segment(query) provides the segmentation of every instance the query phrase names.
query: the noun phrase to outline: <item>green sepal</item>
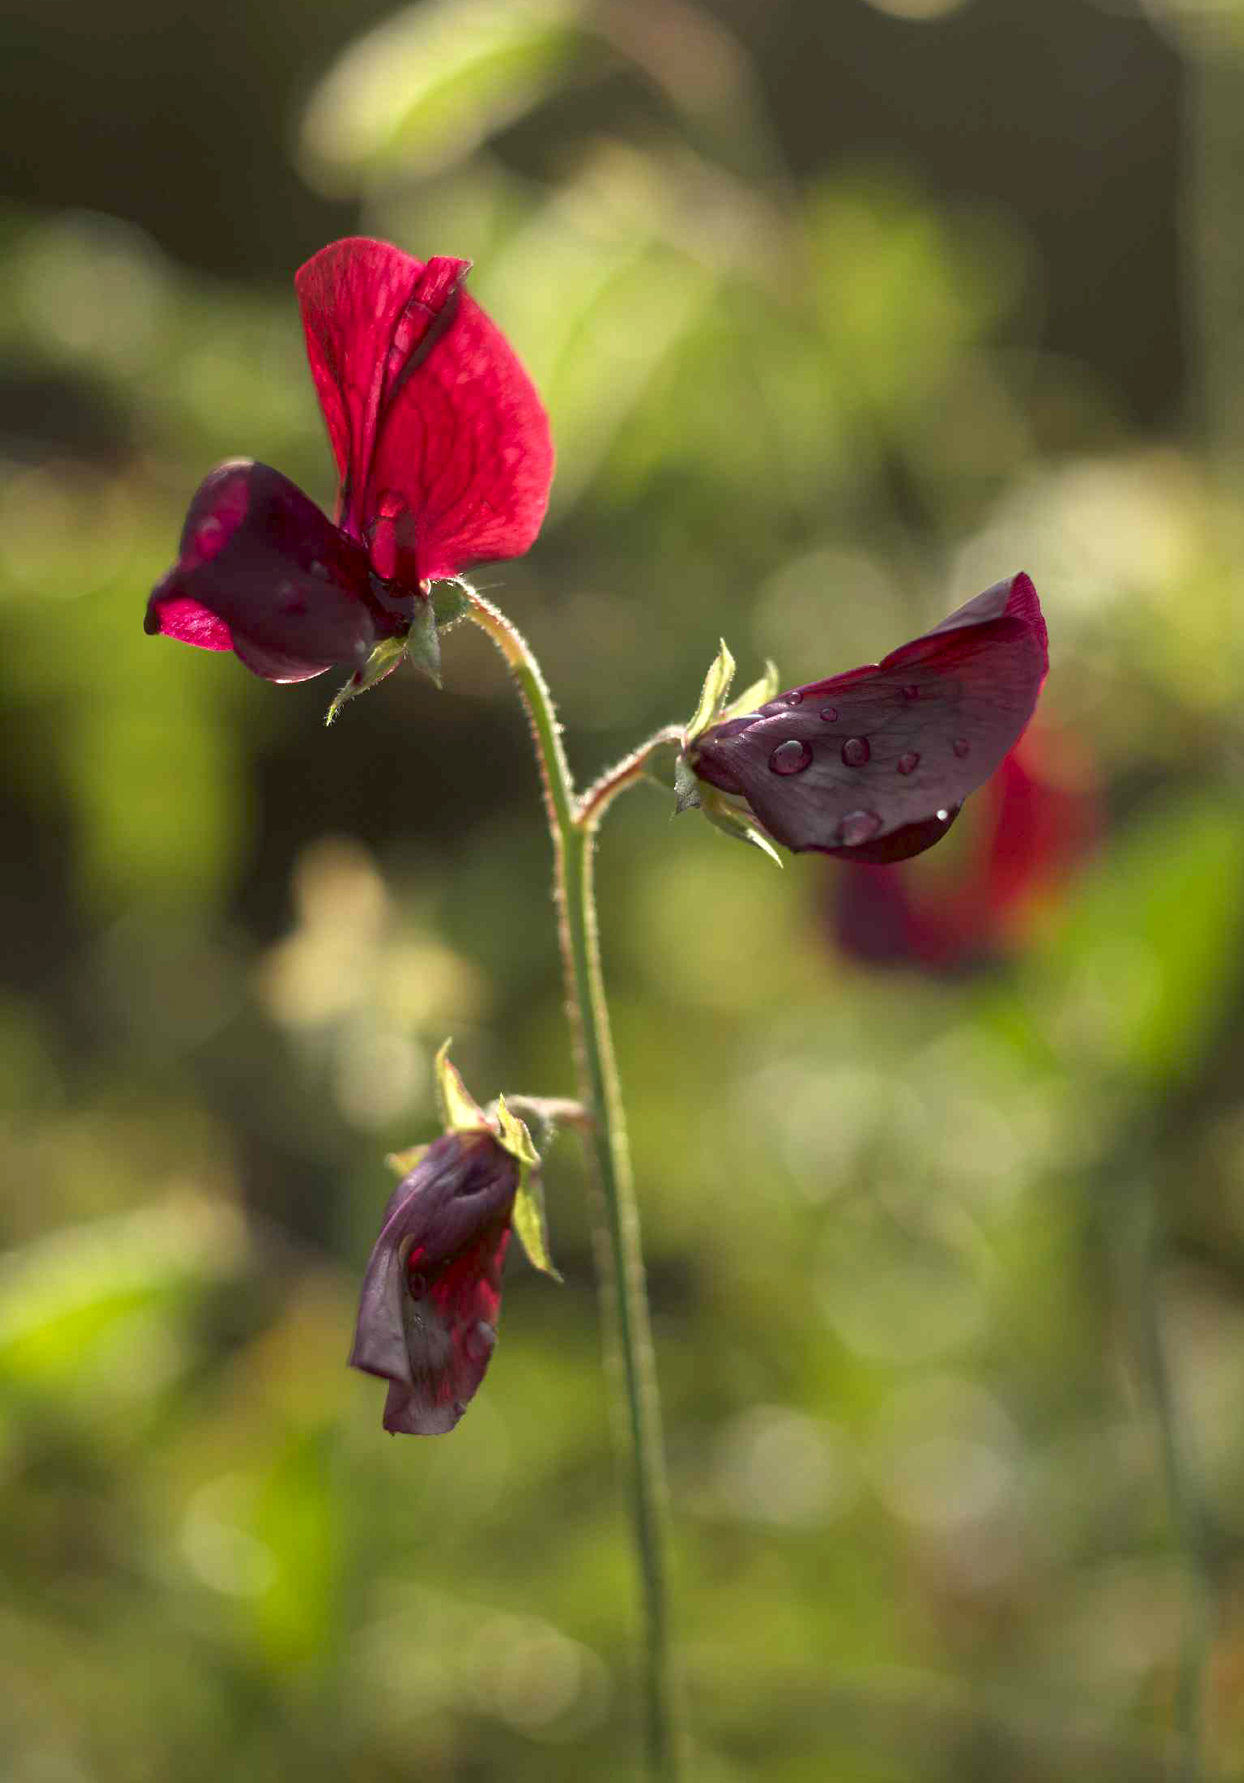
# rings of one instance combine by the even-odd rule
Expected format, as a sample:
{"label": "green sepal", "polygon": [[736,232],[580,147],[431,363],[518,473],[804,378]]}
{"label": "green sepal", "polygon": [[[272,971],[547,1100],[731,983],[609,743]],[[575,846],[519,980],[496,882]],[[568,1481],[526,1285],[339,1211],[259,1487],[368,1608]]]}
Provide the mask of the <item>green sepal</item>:
{"label": "green sepal", "polygon": [[484,1111],[474,1100],[466,1089],[460,1074],[448,1057],[451,1040],[447,1039],[438,1050],[435,1061],[435,1077],[437,1104],[443,1128],[447,1131],[471,1131],[483,1128],[491,1131],[491,1125]]}
{"label": "green sepal", "polygon": [[499,1096],[495,1105],[501,1145],[517,1160],[519,1177],[513,1209],[512,1224],[532,1266],[559,1282],[563,1279],[551,1260],[542,1182],[539,1170],[540,1160],[525,1124],[508,1109],[503,1096]]}
{"label": "green sepal", "polygon": [[674,789],[676,796],[675,814],[681,814],[686,810],[700,807],[702,802],[700,783],[684,755],[680,754],[674,768]]}
{"label": "green sepal", "polygon": [[407,654],[408,641],[406,637],[382,639],[372,650],[364,666],[355,672],[335,695],[326,714],[325,723],[331,726],[344,705],[352,698],[376,685],[398,667]]}
{"label": "green sepal", "polygon": [[430,598],[438,629],[442,631],[448,630],[466,617],[470,610],[470,602],[465,586],[460,579],[440,581],[433,584]]}
{"label": "green sepal", "polygon": [[401,1151],[387,1154],[384,1161],[399,1179],[403,1179],[412,1171],[430,1147],[426,1144],[420,1144]]}
{"label": "green sepal", "polygon": [[429,677],[439,690],[441,686],[441,656],[437,614],[433,600],[429,596],[416,600],[414,614],[405,641],[406,650],[414,666]]}
{"label": "green sepal", "polygon": [[728,694],[735,670],[734,660],[724,640],[720,640],[718,653],[706,675],[696,710],[684,733],[684,741],[689,742],[716,720]]}
{"label": "green sepal", "polygon": [[725,721],[748,714],[774,698],[778,690],[779,676],[776,664],[770,659],[766,659],[765,673],[721,710],[718,721]]}
{"label": "green sepal", "polygon": [[750,814],[729,803],[716,789],[705,787],[700,801],[703,814],[712,825],[731,838],[758,847],[781,869],[784,863],[770,840]]}

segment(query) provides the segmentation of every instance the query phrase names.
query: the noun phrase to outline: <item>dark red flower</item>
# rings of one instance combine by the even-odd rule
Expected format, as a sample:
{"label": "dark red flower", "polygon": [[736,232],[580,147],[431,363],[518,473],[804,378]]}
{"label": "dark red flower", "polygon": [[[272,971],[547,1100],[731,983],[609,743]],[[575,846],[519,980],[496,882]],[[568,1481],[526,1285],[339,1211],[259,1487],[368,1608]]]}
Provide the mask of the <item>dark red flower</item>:
{"label": "dark red flower", "polygon": [[392,1432],[433,1435],[452,1431],[483,1378],[495,1343],[503,1264],[519,1180],[519,1163],[490,1130],[483,1128],[451,1131],[430,1145],[391,1197],[364,1279],[350,1365],[390,1381],[383,1425]]}
{"label": "dark red flower", "polygon": [[547,418],[528,377],[501,333],[462,287],[470,262],[442,257],[422,263],[386,244],[356,237],[323,248],[296,275],[309,359],[341,479],[335,525],[279,471],[241,458],[213,470],[192,499],[177,564],[149,597],[145,628],[204,648],[233,649],[249,667],[269,681],[302,681],[342,662],[359,669],[378,639],[404,635],[432,579],[450,576],[474,562],[520,555],[535,541],[546,508],[554,461]]}
{"label": "dark red flower", "polygon": [[1048,667],[1046,630],[1034,586],[1022,573],[983,592],[926,634],[890,653],[880,663],[785,692],[751,713],[709,726],[687,743],[686,761],[695,774],[756,820],[772,838],[794,851],[815,850],[857,862],[892,862],[919,853],[945,835],[965,798],[994,772],[1029,722]]}
{"label": "dark red flower", "polygon": [[1070,777],[1059,769],[1055,742],[1030,731],[990,782],[960,857],[947,871],[924,871],[924,865],[891,869],[874,866],[834,878],[829,890],[829,912],[835,939],[844,952],[873,966],[916,966],[932,973],[950,973],[992,960],[1012,947],[1034,912],[1060,889],[1091,849],[1098,827],[1095,798],[1081,771]]}

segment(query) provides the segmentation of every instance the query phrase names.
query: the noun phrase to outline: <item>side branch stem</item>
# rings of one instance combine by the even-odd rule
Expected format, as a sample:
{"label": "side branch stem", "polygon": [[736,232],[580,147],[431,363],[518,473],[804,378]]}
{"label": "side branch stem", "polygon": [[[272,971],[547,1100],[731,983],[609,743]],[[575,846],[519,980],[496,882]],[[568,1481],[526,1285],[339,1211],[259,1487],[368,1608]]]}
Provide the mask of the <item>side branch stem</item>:
{"label": "side branch stem", "polygon": [[580,1095],[592,1119],[584,1136],[600,1198],[597,1253],[607,1365],[628,1453],[632,1514],[643,1589],[648,1774],[662,1783],[676,1783],[682,1773],[683,1739],[668,1614],[668,1508],[661,1423],[638,1219],[621,1096],[601,966],[594,893],[593,866],[598,820],[614,795],[639,777],[650,749],[667,735],[663,732],[598,782],[581,802],[576,799],[551,696],[535,658],[518,631],[492,603],[470,591],[470,616],[501,650],[517,684],[531,725],[553,845],[558,924]]}

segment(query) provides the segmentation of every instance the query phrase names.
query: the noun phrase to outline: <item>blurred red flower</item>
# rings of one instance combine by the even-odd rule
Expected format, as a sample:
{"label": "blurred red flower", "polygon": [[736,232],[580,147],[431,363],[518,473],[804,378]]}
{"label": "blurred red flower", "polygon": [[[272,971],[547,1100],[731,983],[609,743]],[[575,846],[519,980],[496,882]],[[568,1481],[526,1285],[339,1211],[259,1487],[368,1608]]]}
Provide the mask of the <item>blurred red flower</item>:
{"label": "blurred red flower", "polygon": [[835,873],[828,889],[828,909],[834,939],[846,955],[873,966],[905,966],[948,974],[997,958],[1019,944],[1038,909],[1059,893],[1090,853],[1099,832],[1098,800],[1082,761],[1069,762],[1064,738],[1033,730],[1007,756],[974,808],[976,815],[959,834],[960,852],[948,863],[862,866],[852,873]]}

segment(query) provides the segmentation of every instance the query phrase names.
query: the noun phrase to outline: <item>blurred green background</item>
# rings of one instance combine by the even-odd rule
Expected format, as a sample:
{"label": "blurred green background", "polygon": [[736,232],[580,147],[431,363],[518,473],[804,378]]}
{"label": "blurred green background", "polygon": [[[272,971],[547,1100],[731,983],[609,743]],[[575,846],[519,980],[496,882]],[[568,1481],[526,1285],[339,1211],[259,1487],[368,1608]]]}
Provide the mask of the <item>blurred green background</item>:
{"label": "blurred green background", "polygon": [[458,1432],[426,1443],[382,1434],[380,1384],[345,1371],[357,1282],[390,1187],[382,1155],[431,1135],[429,1058],[447,1032],[474,1093],[572,1091],[534,772],[520,711],[482,638],[447,639],[445,693],[403,674],[323,728],[329,680],[277,690],[218,657],[143,637],[141,615],[201,474],[235,452],[274,463],[331,506],[331,462],[304,359],[290,275],[322,242],[355,229],[477,262],[472,287],[516,342],[551,408],[560,461],[549,524],[530,558],[480,575],[541,654],[584,780],[657,725],[687,715],[721,633],[749,676],[771,654],[789,685],[867,662],[1021,566],[1044,597],[1054,664],[1028,760],[1055,791],[1037,867],[1005,909],[978,867],[996,808],[982,792],[942,849],[902,872],[911,897],[954,911],[964,943],[950,959],[867,965],[841,943],[842,866],[803,856],[782,872],[641,788],[611,815],[602,844],[602,925],[645,1224],[671,1455],[680,1625],[705,1783],[1170,1777],[1180,1658],[1201,1644],[1211,1773],[1244,1767],[1244,873],[1240,467],[1244,415],[1244,8],[1223,0],[418,0],[224,0],[207,11],[148,0],[4,0],[0,16],[0,617],[4,699],[0,1378],[0,1749],[10,1783],[627,1778],[635,1749],[633,1580],[600,1374],[584,1177],[569,1139],[546,1169],[559,1290],[511,1256],[498,1356]]}

